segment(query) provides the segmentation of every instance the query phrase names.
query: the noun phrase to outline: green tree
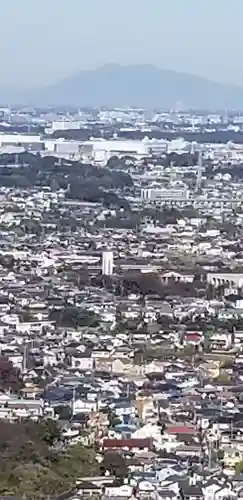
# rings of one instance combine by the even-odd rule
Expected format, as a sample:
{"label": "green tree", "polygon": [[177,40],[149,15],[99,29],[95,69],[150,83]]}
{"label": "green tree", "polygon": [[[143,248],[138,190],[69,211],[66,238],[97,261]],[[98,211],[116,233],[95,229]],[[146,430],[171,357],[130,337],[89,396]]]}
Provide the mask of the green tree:
{"label": "green tree", "polygon": [[237,462],[235,466],[235,475],[237,476],[241,474],[242,472],[243,474],[243,460],[242,460],[238,462]]}
{"label": "green tree", "polygon": [[41,423],[39,427],[40,437],[46,444],[52,447],[56,443],[61,440],[61,434],[62,436],[61,430],[56,421],[52,420],[53,419],[48,419]]}
{"label": "green tree", "polygon": [[88,449],[80,444],[66,448],[57,450],[51,446],[60,440],[60,430],[55,422],[49,421],[38,424],[29,422],[20,424],[16,423],[12,424],[4,422],[0,422],[0,495],[15,495],[24,497],[27,499],[37,500],[47,498],[47,496],[51,496],[55,497],[74,488],[78,478],[99,473],[100,468],[96,459],[95,450],[91,447]]}
{"label": "green tree", "polygon": [[187,344],[183,349],[178,351],[178,357],[193,357],[191,356],[195,355],[195,346],[191,344]]}
{"label": "green tree", "polygon": [[218,460],[221,461],[224,459],[224,450],[220,449],[219,449],[217,454],[218,456]]}
{"label": "green tree", "polygon": [[231,379],[229,375],[225,372],[221,370],[221,371],[217,378],[216,379],[217,382],[223,384],[227,384],[231,382]]}
{"label": "green tree", "polygon": [[103,461],[101,465],[101,470],[103,473],[108,470],[109,472],[117,478],[121,479],[126,477],[128,473],[128,469],[127,465],[126,460],[123,455],[119,453],[111,451],[109,451],[104,454],[104,458]]}

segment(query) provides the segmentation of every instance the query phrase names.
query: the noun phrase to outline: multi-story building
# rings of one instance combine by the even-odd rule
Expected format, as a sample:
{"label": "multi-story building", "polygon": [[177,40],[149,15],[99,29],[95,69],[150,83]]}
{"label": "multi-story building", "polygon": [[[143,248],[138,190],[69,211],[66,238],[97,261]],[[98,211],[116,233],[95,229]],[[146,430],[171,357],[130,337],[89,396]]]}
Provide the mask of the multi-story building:
{"label": "multi-story building", "polygon": [[189,198],[189,190],[185,187],[178,187],[174,188],[155,188],[148,188],[142,189],[141,193],[141,197],[143,201],[162,201],[160,202],[183,200],[188,200]]}

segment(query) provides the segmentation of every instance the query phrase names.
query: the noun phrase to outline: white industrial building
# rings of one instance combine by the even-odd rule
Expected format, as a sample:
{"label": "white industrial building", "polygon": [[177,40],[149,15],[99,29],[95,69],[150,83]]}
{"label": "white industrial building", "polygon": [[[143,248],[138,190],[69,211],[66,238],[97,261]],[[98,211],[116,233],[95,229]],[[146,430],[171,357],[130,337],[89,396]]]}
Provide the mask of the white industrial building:
{"label": "white industrial building", "polygon": [[28,134],[30,135],[24,134],[12,134],[0,133],[0,144],[3,145],[7,144],[11,145],[24,144],[33,143],[37,143],[41,142],[41,137],[38,135],[34,135]]}
{"label": "white industrial building", "polygon": [[23,147],[25,150],[29,150],[38,151],[44,150],[44,141],[39,135],[23,134],[10,134],[0,133],[0,148],[15,146]]}
{"label": "white industrial building", "polygon": [[143,141],[129,140],[124,141],[124,140],[115,139],[109,140],[95,139],[85,142],[83,145],[92,145],[93,153],[93,159],[95,163],[100,164],[105,164],[113,156],[121,157],[126,156],[130,156],[139,159],[149,156],[150,150],[148,145],[143,143]]}
{"label": "white industrial building", "polygon": [[81,141],[58,139],[50,139],[45,139],[45,151],[51,154],[72,159],[82,159],[85,161],[90,161],[98,165],[105,165],[110,158],[114,156],[120,157],[129,156],[138,159],[149,156],[150,152],[149,146],[141,141],[136,141],[130,140],[124,141],[116,139],[112,140],[92,139],[88,141]]}
{"label": "white industrial building", "polygon": [[146,201],[151,202],[155,201],[162,202],[166,202],[182,200],[188,200],[189,198],[189,194],[190,194],[188,189],[184,187],[176,187],[172,188],[148,188],[142,189],[141,194],[141,199],[146,202]]}
{"label": "white industrial building", "polygon": [[83,123],[81,120],[77,120],[59,119],[61,120],[56,120],[52,121],[51,125],[45,129],[45,133],[48,134],[52,134],[56,131],[71,130],[77,130],[81,128],[82,125],[83,127]]}
{"label": "white industrial building", "polygon": [[61,139],[46,139],[45,142],[45,151],[51,154],[55,154],[66,157],[64,156],[72,157],[72,155],[75,155],[80,153],[80,144],[78,141],[74,141]]}

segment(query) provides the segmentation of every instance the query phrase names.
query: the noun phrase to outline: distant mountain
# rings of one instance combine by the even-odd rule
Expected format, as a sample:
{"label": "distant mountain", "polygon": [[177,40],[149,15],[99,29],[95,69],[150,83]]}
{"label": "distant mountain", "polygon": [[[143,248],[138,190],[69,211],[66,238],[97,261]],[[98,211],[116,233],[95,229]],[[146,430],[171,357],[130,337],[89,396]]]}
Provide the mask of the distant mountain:
{"label": "distant mountain", "polygon": [[[24,95],[16,95],[17,101],[39,105],[72,105],[97,107],[102,105],[122,107],[129,106],[170,108],[181,102],[185,108],[216,109],[243,109],[243,88],[232,85],[217,83],[200,77],[174,71],[159,69],[151,65],[143,65],[123,66],[110,64],[94,70],[83,71],[58,83]],[[5,93],[5,102],[12,101],[13,96],[6,100],[6,91]],[[0,102],[4,101],[0,91]]]}

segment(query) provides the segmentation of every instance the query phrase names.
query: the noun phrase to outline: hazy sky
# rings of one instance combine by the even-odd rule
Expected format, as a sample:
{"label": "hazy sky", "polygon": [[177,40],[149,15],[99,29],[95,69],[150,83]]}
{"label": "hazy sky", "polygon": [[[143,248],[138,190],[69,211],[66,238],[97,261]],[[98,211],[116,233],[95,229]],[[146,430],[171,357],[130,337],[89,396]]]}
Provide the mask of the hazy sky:
{"label": "hazy sky", "polygon": [[243,16],[243,0],[0,0],[1,8],[0,52],[1,68],[1,86],[19,87],[44,85],[55,82],[82,69],[93,68],[105,63],[114,62],[123,64],[140,63],[151,63],[163,68],[190,72],[221,81],[238,83],[243,86],[243,67],[241,61],[243,42],[242,20]]}

